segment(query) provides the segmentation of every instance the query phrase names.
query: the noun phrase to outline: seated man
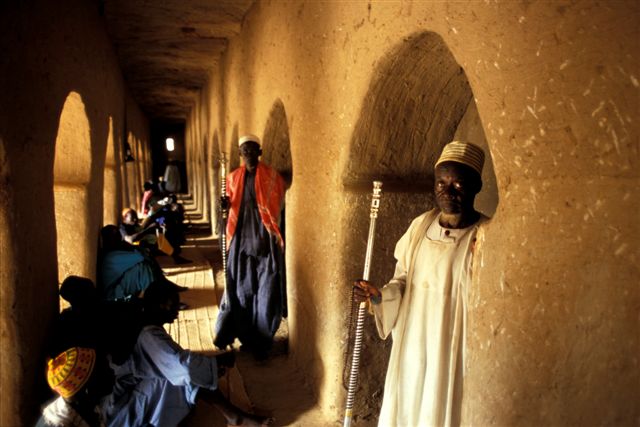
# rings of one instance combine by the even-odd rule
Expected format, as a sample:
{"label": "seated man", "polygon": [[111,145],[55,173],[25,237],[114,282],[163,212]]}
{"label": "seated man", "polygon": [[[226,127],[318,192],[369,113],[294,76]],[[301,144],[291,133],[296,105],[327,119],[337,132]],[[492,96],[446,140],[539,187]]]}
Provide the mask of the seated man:
{"label": "seated man", "polygon": [[79,347],[73,347],[64,351],[55,357],[48,360],[46,373],[49,386],[59,395],[44,407],[40,418],[35,427],[83,427],[103,425],[102,415],[98,403],[100,399],[111,391],[112,384],[110,372],[108,366],[100,362],[95,349]]}
{"label": "seated man", "polygon": [[141,305],[122,301],[111,301],[101,300],[97,289],[91,279],[75,276],[69,276],[63,282],[59,292],[61,297],[70,303],[70,307],[61,312],[54,326],[47,350],[47,357],[53,358],[68,348],[75,347],[93,348],[104,357],[109,353],[113,360],[122,360],[129,355],[139,332],[141,320]]}
{"label": "seated man", "polygon": [[146,290],[144,298],[144,315],[143,326],[130,357],[120,365],[112,365],[116,376],[116,384],[113,392],[102,406],[107,426],[176,426],[193,409],[197,398],[219,409],[229,425],[238,426],[270,426],[273,419],[249,414],[232,405],[217,388],[219,373],[226,366],[232,366],[234,360],[232,352],[213,357],[198,354],[181,348],[163,328],[163,324],[173,322],[178,316],[179,296],[175,289],[163,282],[155,282]]}
{"label": "seated man", "polygon": [[107,225],[101,230],[102,252],[99,262],[99,268],[98,281],[103,300],[110,301],[130,300],[137,296],[155,281],[167,281],[179,291],[187,290],[187,287],[181,287],[165,279],[161,268],[153,258],[132,246],[122,241],[116,227],[112,225]]}
{"label": "seated man", "polygon": [[157,197],[154,192],[153,187],[153,181],[146,181],[143,185],[144,190],[140,206],[140,212],[145,215],[145,216],[149,214],[149,210],[152,205],[156,201]]}
{"label": "seated man", "polygon": [[184,209],[182,205],[178,203],[175,195],[172,194],[155,203],[150,210],[149,215],[142,224],[142,228],[145,229],[155,224],[160,226],[163,234],[172,247],[172,252],[170,253],[176,264],[183,264],[192,262],[180,256],[181,250],[181,245],[185,243],[184,228]]}
{"label": "seated man", "polygon": [[92,348],[97,348],[101,341],[97,332],[100,328],[100,306],[98,302],[98,295],[95,285],[90,279],[76,276],[68,276],[63,282],[59,291],[61,297],[70,303],[70,307],[63,310],[59,315],[55,324],[47,351],[47,356],[53,358],[69,348],[77,346]]}
{"label": "seated man", "polygon": [[156,235],[156,231],[158,224],[152,221],[146,222],[144,226],[140,225],[137,213],[134,209],[128,208],[122,211],[122,221],[119,230],[123,240],[130,244],[138,244],[145,248],[152,249],[156,247],[157,240]]}

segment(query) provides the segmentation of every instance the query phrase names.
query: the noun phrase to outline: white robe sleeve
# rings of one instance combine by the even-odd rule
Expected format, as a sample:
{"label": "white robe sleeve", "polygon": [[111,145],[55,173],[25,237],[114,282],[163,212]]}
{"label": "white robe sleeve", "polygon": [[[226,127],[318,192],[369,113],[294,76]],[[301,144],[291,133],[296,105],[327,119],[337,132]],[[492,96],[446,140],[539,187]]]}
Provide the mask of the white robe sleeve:
{"label": "white robe sleeve", "polygon": [[376,324],[379,335],[382,339],[386,338],[392,330],[395,325],[397,319],[406,285],[407,274],[410,258],[408,253],[410,245],[412,231],[415,227],[416,221],[414,221],[409,228],[397,243],[395,248],[394,255],[397,261],[393,278],[381,289],[382,295],[382,301],[378,304],[372,304],[373,311],[375,316]]}

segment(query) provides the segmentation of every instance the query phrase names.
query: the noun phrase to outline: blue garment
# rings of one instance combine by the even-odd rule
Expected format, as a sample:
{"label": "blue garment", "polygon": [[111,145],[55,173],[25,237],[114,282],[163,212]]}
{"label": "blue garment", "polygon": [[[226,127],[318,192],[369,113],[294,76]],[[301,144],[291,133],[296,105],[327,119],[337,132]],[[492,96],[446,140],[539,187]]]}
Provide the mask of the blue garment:
{"label": "blue garment", "polygon": [[100,274],[100,283],[102,290],[104,300],[110,301],[126,299],[137,294],[148,287],[154,281],[162,278],[162,272],[154,261],[137,251],[117,250],[113,250],[105,254],[102,260]]}
{"label": "blue garment", "polygon": [[153,425],[155,427],[174,427],[187,415],[194,406],[198,390],[202,388],[214,390],[218,387],[216,357],[209,357],[182,349],[162,327],[151,325],[143,328],[131,355],[121,366],[112,365],[116,378],[116,383],[112,394],[103,403],[102,411],[105,418],[107,427],[132,427]]}

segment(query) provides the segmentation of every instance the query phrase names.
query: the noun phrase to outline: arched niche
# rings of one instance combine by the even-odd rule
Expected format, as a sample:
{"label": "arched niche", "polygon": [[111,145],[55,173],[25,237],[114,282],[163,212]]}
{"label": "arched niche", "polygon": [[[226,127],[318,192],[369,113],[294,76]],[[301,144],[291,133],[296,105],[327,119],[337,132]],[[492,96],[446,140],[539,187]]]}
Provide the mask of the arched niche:
{"label": "arched niche", "polygon": [[[488,215],[495,212],[498,199],[491,158],[470,85],[463,70],[439,35],[428,32],[414,35],[403,40],[382,58],[373,72],[351,140],[343,174],[345,219],[343,223],[344,249],[344,267],[347,277],[361,277],[367,243],[372,181],[381,180],[383,184],[370,277],[373,284],[382,285],[392,277],[395,263],[393,255],[395,245],[413,219],[422,213],[435,207],[433,192],[433,167],[444,145],[456,139],[467,140],[483,147],[486,155],[483,177],[485,189],[494,194],[479,197],[476,201],[477,208]],[[369,318],[360,363],[371,368],[361,372],[361,396],[368,396],[357,403],[356,412],[378,417],[391,339],[381,343],[375,332],[373,321]],[[350,287],[345,286],[345,301],[349,300]]]}
{"label": "arched niche", "polygon": [[274,168],[284,177],[288,184],[291,184],[292,175],[292,162],[289,133],[289,128],[285,108],[281,100],[277,99],[272,106],[265,128],[263,135],[262,148],[263,152],[262,161]]}
{"label": "arched niche", "polygon": [[136,207],[140,202],[144,179],[143,171],[144,161],[143,149],[142,142],[139,137],[135,136],[134,139],[135,142],[133,146],[134,150],[134,155],[135,159],[134,163],[135,167],[135,175],[136,177],[134,191],[133,193],[135,202],[134,207]]}
{"label": "arched niche", "polygon": [[54,178],[53,183],[56,225],[58,273],[59,283],[69,275],[77,275],[91,277],[91,263],[88,257],[94,252],[91,247],[94,240],[88,229],[88,194],[87,187],[89,183],[92,165],[90,127],[82,98],[77,92],[71,92],[66,98],[60,118],[55,145]]}
{"label": "arched niche", "polygon": [[105,156],[103,179],[103,225],[112,224],[117,224],[119,220],[119,215],[120,207],[119,200],[120,186],[119,153],[118,146],[114,140],[114,129],[113,118],[109,117],[107,146]]}
{"label": "arched niche", "polygon": [[231,136],[230,149],[228,154],[229,166],[229,171],[233,171],[235,169],[240,166],[240,162],[238,142],[239,136],[238,125],[237,122],[234,126],[233,131]]}
{"label": "arched niche", "polygon": [[205,182],[205,160],[203,154],[203,146],[197,146],[195,153],[195,168],[192,170],[195,172],[195,176],[197,180],[197,184],[193,187],[196,193],[196,206],[202,218],[204,218],[205,210],[205,192],[205,185],[201,184]]}
{"label": "arched niche", "polygon": [[212,220],[211,215],[211,183],[212,165],[210,153],[209,139],[207,135],[205,135],[202,144],[202,156],[203,180],[204,184],[203,189],[203,217],[210,225]]}
{"label": "arched niche", "polygon": [[125,165],[127,180],[127,186],[126,188],[128,196],[128,203],[125,207],[137,209],[136,207],[140,199],[138,196],[139,190],[139,174],[137,146],[137,139],[132,132],[128,132],[127,137],[127,141],[130,147],[132,155],[135,159],[130,161],[125,161]]}
{"label": "arched niche", "polygon": [[[121,207],[129,207],[131,204],[129,193],[129,185],[131,178],[129,171],[129,167],[126,161],[126,154],[124,149],[119,151],[118,160],[120,164],[121,190]],[[124,131],[118,138],[117,144],[121,147],[125,147],[123,141],[127,141],[127,135]]]}
{"label": "arched niche", "polygon": [[[221,180],[221,164],[222,154],[219,141],[218,131],[216,129],[210,142],[209,156],[209,160],[211,167],[211,180],[210,184],[212,189],[211,210],[212,220],[211,224],[212,228],[212,233],[214,236],[218,236],[220,232],[220,223],[221,219],[219,215],[219,205],[218,201],[221,195]],[[229,172],[229,154],[225,153],[227,173]]]}

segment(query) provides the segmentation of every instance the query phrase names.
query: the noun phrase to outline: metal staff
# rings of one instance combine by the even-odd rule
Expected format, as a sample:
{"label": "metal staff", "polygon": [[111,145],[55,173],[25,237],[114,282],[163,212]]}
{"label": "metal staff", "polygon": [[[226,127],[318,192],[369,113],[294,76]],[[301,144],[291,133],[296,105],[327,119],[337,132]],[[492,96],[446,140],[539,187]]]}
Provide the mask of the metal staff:
{"label": "metal staff", "polygon": [[[223,283],[226,292],[226,282],[227,260],[226,226],[229,210],[228,206],[221,206],[221,228],[220,237],[222,257],[222,262],[224,282]],[[221,190],[221,197],[227,197],[227,178],[226,157],[226,153],[222,151],[220,158]]]}
{"label": "metal staff", "polygon": [[[362,301],[359,306],[356,325],[355,337],[349,381],[344,421],[343,427],[347,427],[351,426],[353,411],[353,406],[358,377],[359,369],[360,356],[367,303]],[[368,281],[370,272],[370,265],[372,254],[375,235],[375,228],[380,204],[382,181],[373,181],[373,191],[370,214],[370,223],[365,260],[363,276],[363,280]]]}

